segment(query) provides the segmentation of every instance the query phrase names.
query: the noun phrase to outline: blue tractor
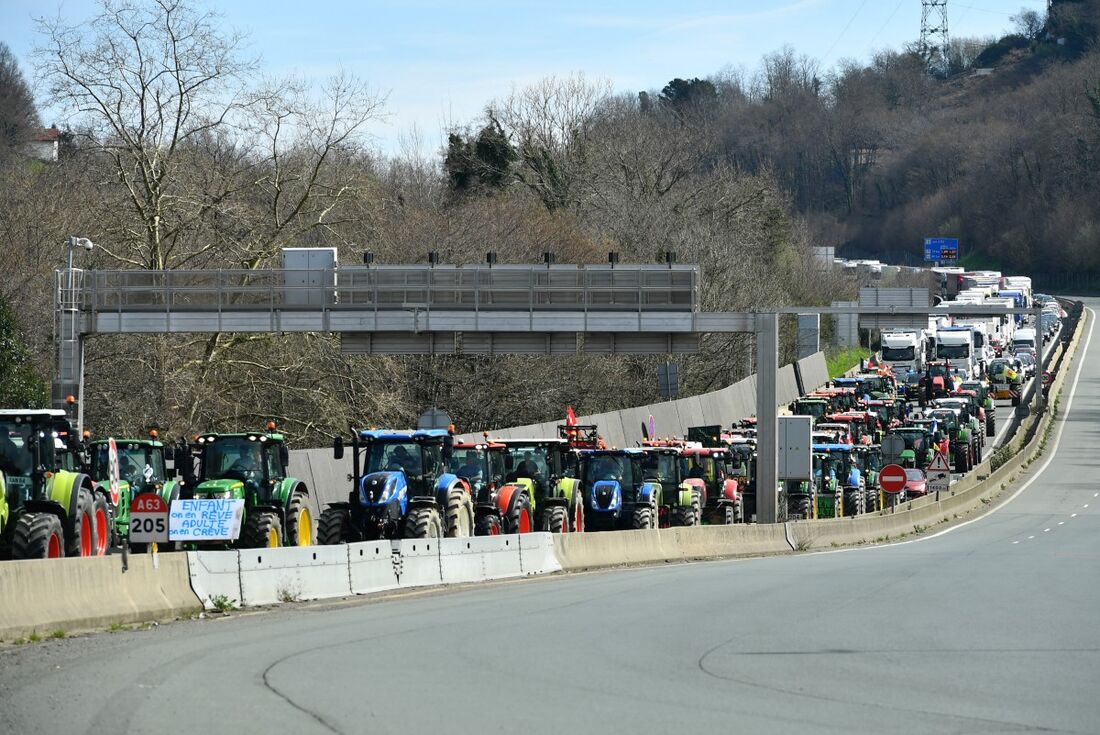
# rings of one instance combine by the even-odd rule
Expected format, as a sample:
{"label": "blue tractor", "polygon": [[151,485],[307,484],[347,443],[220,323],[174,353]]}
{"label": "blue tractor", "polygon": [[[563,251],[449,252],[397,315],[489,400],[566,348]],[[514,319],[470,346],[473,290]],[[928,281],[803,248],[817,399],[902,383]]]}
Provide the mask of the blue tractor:
{"label": "blue tractor", "polygon": [[660,481],[649,481],[645,479],[646,452],[641,449],[599,449],[580,451],[582,486],[586,530],[639,529],[656,529],[658,521],[658,509],[662,504],[662,487]]}
{"label": "blue tractor", "polygon": [[822,468],[836,480],[838,492],[843,495],[842,514],[847,516],[863,514],[874,508],[860,459],[856,457],[856,445],[844,443],[834,443],[832,444],[813,444],[813,453],[822,455]]}
{"label": "blue tractor", "polygon": [[[318,526],[319,543],[325,544],[393,538],[419,538],[472,536],[474,528],[474,511],[470,483],[447,469],[454,445],[453,434],[448,430],[374,430],[354,432],[351,443],[353,487],[346,502],[333,503],[322,513]],[[345,448],[342,438],[338,437],[334,445],[334,458],[342,459]]]}

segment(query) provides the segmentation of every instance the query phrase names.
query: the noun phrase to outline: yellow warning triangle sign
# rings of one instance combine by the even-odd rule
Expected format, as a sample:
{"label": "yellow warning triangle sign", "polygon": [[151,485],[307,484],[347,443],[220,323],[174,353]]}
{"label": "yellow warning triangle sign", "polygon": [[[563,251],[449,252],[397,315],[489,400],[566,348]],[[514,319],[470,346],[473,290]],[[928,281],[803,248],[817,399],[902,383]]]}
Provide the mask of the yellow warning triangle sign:
{"label": "yellow warning triangle sign", "polygon": [[941,453],[936,453],[933,459],[929,464],[927,470],[942,471],[950,472],[950,466],[945,456]]}

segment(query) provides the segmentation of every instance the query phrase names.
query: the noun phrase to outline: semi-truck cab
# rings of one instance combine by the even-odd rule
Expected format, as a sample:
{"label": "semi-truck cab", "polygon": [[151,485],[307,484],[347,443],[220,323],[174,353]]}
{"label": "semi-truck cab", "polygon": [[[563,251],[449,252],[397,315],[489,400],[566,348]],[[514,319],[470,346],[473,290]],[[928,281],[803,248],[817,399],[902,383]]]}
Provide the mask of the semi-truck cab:
{"label": "semi-truck cab", "polygon": [[899,330],[897,331],[886,331],[881,334],[881,354],[882,362],[889,366],[895,373],[900,374],[910,371],[923,371],[926,348],[924,334],[915,330]]}
{"label": "semi-truck cab", "polygon": [[966,378],[974,377],[977,365],[977,359],[975,347],[975,329],[971,326],[951,326],[938,329],[936,335],[936,355],[938,360],[948,360],[954,368],[961,371]]}

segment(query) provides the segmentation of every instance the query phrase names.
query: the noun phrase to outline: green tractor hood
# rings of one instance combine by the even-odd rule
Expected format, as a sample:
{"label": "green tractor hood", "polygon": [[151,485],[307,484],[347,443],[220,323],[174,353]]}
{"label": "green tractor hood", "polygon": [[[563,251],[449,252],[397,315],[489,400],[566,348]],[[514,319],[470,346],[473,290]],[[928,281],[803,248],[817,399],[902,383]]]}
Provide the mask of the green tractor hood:
{"label": "green tractor hood", "polygon": [[201,483],[195,488],[194,494],[196,498],[219,498],[244,499],[245,495],[244,483],[240,480],[232,479],[220,479],[216,480],[208,480]]}

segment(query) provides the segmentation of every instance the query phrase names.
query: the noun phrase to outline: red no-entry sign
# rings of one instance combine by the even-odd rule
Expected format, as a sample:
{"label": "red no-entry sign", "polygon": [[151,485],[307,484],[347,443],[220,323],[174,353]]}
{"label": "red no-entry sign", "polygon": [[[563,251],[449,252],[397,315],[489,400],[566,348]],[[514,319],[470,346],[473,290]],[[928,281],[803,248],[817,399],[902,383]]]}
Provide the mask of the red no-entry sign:
{"label": "red no-entry sign", "polygon": [[895,464],[890,464],[882,468],[879,475],[879,484],[883,491],[889,493],[896,493],[900,492],[905,488],[907,480],[905,469],[899,465]]}

